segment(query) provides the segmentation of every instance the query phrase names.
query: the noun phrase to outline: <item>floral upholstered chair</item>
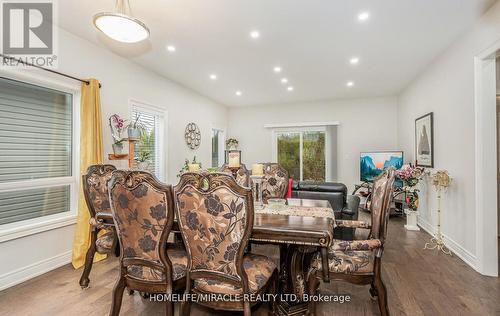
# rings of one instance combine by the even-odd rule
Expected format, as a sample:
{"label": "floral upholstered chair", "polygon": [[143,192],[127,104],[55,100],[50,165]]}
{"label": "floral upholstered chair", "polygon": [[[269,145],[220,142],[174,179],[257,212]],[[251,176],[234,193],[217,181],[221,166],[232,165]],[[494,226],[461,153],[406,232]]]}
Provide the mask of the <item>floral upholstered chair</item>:
{"label": "floral upholstered chair", "polygon": [[[113,291],[113,300],[110,315],[118,315],[120,310],[124,288],[149,293],[171,294],[174,289],[183,288],[185,281],[187,258],[185,250],[177,248],[167,247],[167,239],[172,227],[174,219],[174,207],[172,187],[161,183],[150,173],[142,171],[115,171],[108,185],[110,194],[111,207],[120,245],[120,274]],[[167,315],[173,315],[173,307],[172,302],[166,301]]]}
{"label": "floral upholstered chair", "polygon": [[[240,167],[236,173],[235,181],[241,186],[246,187],[251,187],[251,183],[250,172],[249,172],[244,164],[241,164]],[[223,172],[232,174],[233,175],[232,171],[227,164],[224,164],[220,169],[219,167],[219,172]]]}
{"label": "floral upholstered chair", "polygon": [[107,183],[111,177],[112,172],[117,169],[112,165],[92,165],[88,167],[86,173],[82,176],[83,190],[87,206],[90,214],[91,236],[91,241],[86,255],[84,269],[81,277],[79,283],[82,288],[88,287],[90,281],[89,276],[92,266],[95,253],[110,254],[115,252],[117,240],[109,202]]}
{"label": "floral upholstered chair", "polygon": [[[330,279],[344,281],[357,284],[371,284],[370,293],[373,297],[377,296],[379,308],[381,315],[389,315],[387,303],[387,292],[381,276],[381,262],[387,230],[388,220],[395,173],[394,169],[390,168],[385,171],[374,180],[373,187],[373,194],[371,206],[371,224],[360,221],[342,220],[336,221],[336,226],[358,228],[371,230],[367,240],[354,240],[350,241],[334,240],[328,251],[328,267],[323,267],[319,253],[313,259],[308,276],[309,294],[313,295],[317,294],[321,273],[323,269],[328,269]],[[309,308],[311,315],[315,315],[316,303],[311,301]]]}
{"label": "floral upholstered chair", "polygon": [[289,179],[289,175],[287,171],[277,163],[264,163],[264,177],[262,183],[262,195],[264,202],[271,198],[284,198],[287,192]]}
{"label": "floral upholstered chair", "polygon": [[[182,234],[188,255],[188,266],[186,280],[186,293],[226,295],[233,295],[233,300],[205,301],[198,301],[205,306],[221,310],[239,311],[243,310],[246,316],[251,315],[251,306],[256,305],[255,301],[243,300],[244,294],[263,294],[267,292],[275,293],[277,278],[277,268],[273,261],[267,257],[258,255],[243,253],[253,229],[254,211],[251,189],[242,187],[236,183],[234,178],[226,173],[205,173],[186,173],[182,175],[179,183],[175,188],[176,209],[179,226]],[[190,311],[190,301],[183,301],[181,307],[181,315],[188,315]]]}

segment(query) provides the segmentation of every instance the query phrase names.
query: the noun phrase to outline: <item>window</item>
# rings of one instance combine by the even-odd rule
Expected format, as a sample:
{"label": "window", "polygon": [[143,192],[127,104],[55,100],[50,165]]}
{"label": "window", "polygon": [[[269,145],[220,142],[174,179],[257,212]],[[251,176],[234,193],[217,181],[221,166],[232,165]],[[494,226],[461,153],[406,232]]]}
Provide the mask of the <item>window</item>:
{"label": "window", "polygon": [[22,82],[4,78],[0,78],[0,225],[9,224],[56,214],[69,213],[75,204],[77,188],[77,165],[74,153],[74,132],[73,115],[79,111],[73,107],[74,93],[60,91]]}
{"label": "window", "polygon": [[212,160],[212,167],[221,167],[224,161],[224,146],[225,148],[224,134],[223,130],[213,128],[212,131],[212,150],[211,154]]}
{"label": "window", "polygon": [[327,172],[326,151],[326,133],[324,128],[302,129],[280,130],[274,132],[275,153],[276,161],[288,171],[291,178],[295,180],[302,180],[325,181]]}
{"label": "window", "polygon": [[165,136],[165,131],[164,124],[166,116],[164,111],[133,101],[132,104],[132,120],[136,120],[138,117],[138,123],[144,127],[144,132],[138,142],[137,141],[134,153],[136,161],[145,159],[147,165],[146,169],[152,173],[162,181],[166,181],[165,162],[165,152],[166,144],[164,134]]}

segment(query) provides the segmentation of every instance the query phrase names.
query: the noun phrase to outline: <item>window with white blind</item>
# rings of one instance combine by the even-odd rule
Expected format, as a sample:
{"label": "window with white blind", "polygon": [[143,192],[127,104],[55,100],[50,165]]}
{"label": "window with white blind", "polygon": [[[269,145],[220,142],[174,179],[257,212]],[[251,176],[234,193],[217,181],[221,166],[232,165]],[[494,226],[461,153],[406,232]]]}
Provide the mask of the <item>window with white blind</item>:
{"label": "window with white blind", "polygon": [[212,167],[219,167],[223,165],[224,161],[224,149],[225,147],[224,132],[222,129],[212,128],[212,136],[211,134],[212,142],[211,151],[212,163]]}
{"label": "window with white blind", "polygon": [[135,146],[135,158],[137,163],[147,157],[146,161],[142,161],[146,163],[146,169],[152,173],[161,180],[166,182],[165,161],[165,150],[166,146],[165,135],[165,121],[166,117],[165,112],[150,106],[133,101],[132,102],[132,121],[138,119],[139,126],[143,127],[143,132],[140,139]]}
{"label": "window with white blind", "polygon": [[62,213],[70,212],[75,201],[77,182],[75,172],[74,153],[74,126],[73,122],[74,108],[73,102],[75,98],[72,92],[66,92],[5,78],[0,78],[0,226]]}

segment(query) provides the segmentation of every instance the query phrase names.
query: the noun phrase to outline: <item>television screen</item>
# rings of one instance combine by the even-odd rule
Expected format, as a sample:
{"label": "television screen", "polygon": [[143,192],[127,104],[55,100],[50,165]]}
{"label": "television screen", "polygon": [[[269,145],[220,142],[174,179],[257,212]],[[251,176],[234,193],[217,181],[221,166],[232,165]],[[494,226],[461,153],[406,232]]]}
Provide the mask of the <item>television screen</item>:
{"label": "television screen", "polygon": [[360,155],[360,180],[367,182],[372,182],[376,176],[378,176],[385,168],[389,167],[393,167],[398,171],[403,165],[403,151],[380,151],[378,152],[362,152]]}

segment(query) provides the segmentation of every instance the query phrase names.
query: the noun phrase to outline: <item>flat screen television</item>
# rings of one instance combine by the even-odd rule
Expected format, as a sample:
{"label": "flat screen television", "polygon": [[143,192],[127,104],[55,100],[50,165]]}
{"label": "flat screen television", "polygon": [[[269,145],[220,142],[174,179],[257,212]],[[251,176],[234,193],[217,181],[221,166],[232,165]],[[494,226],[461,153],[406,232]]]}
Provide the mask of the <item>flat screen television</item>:
{"label": "flat screen television", "polygon": [[[393,167],[398,171],[403,165],[403,151],[376,151],[372,152],[360,152],[360,180],[364,182],[372,182],[385,168],[389,167]],[[395,183],[396,187],[400,185],[399,183]]]}

